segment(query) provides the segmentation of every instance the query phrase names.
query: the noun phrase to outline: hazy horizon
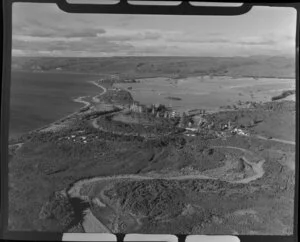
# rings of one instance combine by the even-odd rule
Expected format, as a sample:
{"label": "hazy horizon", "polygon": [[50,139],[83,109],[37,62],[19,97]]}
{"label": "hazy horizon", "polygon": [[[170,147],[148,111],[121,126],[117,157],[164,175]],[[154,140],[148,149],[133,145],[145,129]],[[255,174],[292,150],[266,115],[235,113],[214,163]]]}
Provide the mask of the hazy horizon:
{"label": "hazy horizon", "polygon": [[42,57],[127,57],[139,56],[180,57],[236,57],[265,56],[290,56],[295,54],[296,16],[296,11],[292,8],[255,7],[249,12],[243,15],[235,16],[188,16],[154,15],[104,14],[95,15],[89,14],[72,14],[63,12],[54,4],[24,3],[13,3],[12,40],[12,56]]}
{"label": "hazy horizon", "polygon": [[130,58],[134,58],[139,57],[137,58],[143,57],[147,58],[151,57],[156,58],[170,58],[170,57],[174,58],[178,57],[179,58],[265,58],[270,58],[274,57],[283,58],[294,58],[296,54],[291,54],[271,55],[273,54],[267,55],[257,55],[241,56],[235,55],[237,56],[183,56],[185,55],[179,56],[168,55],[162,56],[164,55],[158,56],[160,55],[155,56],[155,55],[129,55],[123,56],[119,55],[109,56],[39,56],[31,55],[33,56],[27,55],[14,55],[11,57],[16,58],[22,57],[27,58],[118,58],[116,57],[122,58],[126,58],[126,57]]}

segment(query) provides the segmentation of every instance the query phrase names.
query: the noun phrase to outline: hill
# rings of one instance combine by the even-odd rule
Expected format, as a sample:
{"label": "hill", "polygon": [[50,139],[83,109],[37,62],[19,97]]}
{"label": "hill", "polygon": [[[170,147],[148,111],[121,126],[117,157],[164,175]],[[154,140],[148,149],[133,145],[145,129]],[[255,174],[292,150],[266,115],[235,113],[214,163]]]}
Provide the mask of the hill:
{"label": "hill", "polygon": [[91,58],[51,57],[12,57],[12,70],[54,72],[64,72],[87,73],[106,75],[116,74],[122,77],[126,78],[166,76],[180,77],[202,75],[226,75],[236,77],[268,77],[291,78],[295,78],[295,63],[294,58],[290,57],[271,56],[253,56],[249,57],[113,57]]}

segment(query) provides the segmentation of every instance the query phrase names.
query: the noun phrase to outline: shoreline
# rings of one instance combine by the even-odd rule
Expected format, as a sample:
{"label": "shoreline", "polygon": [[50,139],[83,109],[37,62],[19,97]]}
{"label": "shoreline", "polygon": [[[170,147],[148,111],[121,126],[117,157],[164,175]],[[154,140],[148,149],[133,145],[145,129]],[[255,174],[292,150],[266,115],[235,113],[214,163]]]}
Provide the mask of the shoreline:
{"label": "shoreline", "polygon": [[[90,107],[92,104],[93,103],[83,100],[83,99],[88,97],[90,96],[80,96],[71,100],[74,102],[84,104],[83,106],[75,110],[77,111],[73,112],[72,113],[47,124],[41,127],[25,132],[22,134],[18,135],[18,137],[12,139],[17,139],[17,140],[23,136],[24,135],[32,133],[41,131],[45,129],[50,128],[63,122],[67,120],[80,113],[80,110],[86,108]],[[107,89],[95,81],[87,81],[87,82],[97,86],[98,87],[102,88],[103,92],[94,96],[92,99],[94,102],[94,98],[98,99],[96,98],[106,93]],[[12,144],[8,144],[11,145],[15,145],[13,142]],[[18,142],[16,143],[21,143],[19,142]]]}
{"label": "shoreline", "polygon": [[[85,81],[92,84],[102,89],[103,90],[101,93],[94,96],[93,97],[89,96],[81,96],[77,97],[72,100],[74,102],[83,104],[83,106],[78,108],[75,112],[73,112],[68,115],[62,117],[41,127],[28,131],[13,138],[11,139],[17,139],[17,140],[23,136],[24,135],[40,131],[49,128],[51,128],[51,126],[59,125],[76,115],[80,113],[83,109],[87,108],[92,107],[92,103],[99,103],[100,101],[99,97],[107,92],[107,88],[98,83],[102,79],[100,78],[97,80],[95,80]],[[208,114],[209,113],[214,113],[222,111],[231,111],[229,110],[225,110],[219,107],[218,108],[210,109],[206,109]],[[293,78],[268,77],[271,79],[291,79]],[[285,101],[286,98],[283,98],[279,100],[271,100],[268,102],[281,101]],[[235,77],[221,75],[218,77],[229,78],[237,78]],[[91,98],[90,101],[83,100],[86,98]],[[131,92],[123,88],[122,89],[131,93]],[[81,73],[81,74],[85,74],[89,75],[89,73]],[[143,79],[147,79],[150,77],[144,77],[146,78],[141,78]],[[63,73],[70,74],[66,72],[61,72],[60,73]],[[261,78],[269,78],[267,77],[258,77]],[[23,71],[26,72],[33,72],[31,71]],[[53,73],[57,73],[59,72],[50,72]],[[193,76],[195,77],[199,77],[198,74],[197,76]],[[246,78],[251,78],[251,77],[243,77]],[[73,73],[75,74],[79,74],[80,73]],[[239,78],[244,78],[242,77],[236,77]],[[256,77],[252,77],[254,80],[255,78]],[[294,101],[296,100],[292,100],[290,101]]]}
{"label": "shoreline", "polygon": [[[230,173],[231,166],[226,164],[222,166],[198,172],[193,170],[187,169],[181,170],[177,172],[177,166],[175,172],[172,172],[172,168],[170,174],[168,169],[163,173],[159,170],[155,171],[155,170],[149,172],[148,169],[144,170],[139,168],[138,172],[125,171],[125,174],[118,174],[118,172],[109,176],[111,167],[108,167],[108,173],[104,172],[103,175],[99,175],[98,171],[95,171],[93,177],[86,177],[86,174],[89,174],[89,170],[84,171],[76,177],[80,179],[74,180],[75,177],[71,177],[66,180],[66,184],[61,187],[56,186],[52,189],[58,191],[63,188],[65,188],[60,191],[68,200],[76,214],[81,208],[78,204],[76,208],[76,202],[73,203],[69,200],[78,200],[83,201],[89,205],[81,214],[81,218],[80,222],[78,222],[85,233],[110,233],[119,232],[119,226],[124,218],[119,216],[120,210],[114,210],[112,206],[112,215],[108,212],[108,216],[106,214],[107,211],[104,209],[99,211],[95,208],[102,207],[103,204],[108,207],[112,204],[110,200],[104,200],[105,197],[106,183],[110,184],[119,183],[126,181],[150,181],[151,184],[156,180],[163,180],[165,181],[179,183],[178,181],[192,180],[197,181],[205,181],[204,183],[212,181],[214,187],[216,182],[218,187],[219,182],[223,184],[224,183],[229,186],[229,195],[233,194],[234,196],[236,186],[239,190],[241,188],[242,193],[247,192],[252,189],[256,189],[256,185],[260,185],[269,182],[270,175],[269,171],[274,171],[268,166],[264,166],[270,164],[266,160],[263,154],[260,158],[261,146],[264,150],[264,145],[259,146],[259,151],[258,151],[250,146],[241,145],[241,147],[235,147],[236,143],[235,142],[231,143],[224,142],[223,146],[223,141],[219,144],[218,142],[209,144],[209,147],[213,148],[230,149],[234,149],[242,151],[243,155],[242,160],[244,167],[246,167]],[[100,105],[102,108],[102,103],[105,104],[108,96],[104,94],[108,91],[110,92],[108,94],[114,93],[113,94],[117,93],[111,91],[110,86],[103,84],[107,87],[102,86],[100,77],[98,80],[92,81],[86,81],[91,83],[99,88],[100,87],[102,91],[95,90],[94,95],[84,96],[80,96],[72,99],[73,102],[80,103],[81,108],[71,114],[64,117],[51,123],[43,127],[26,133],[30,135],[34,131],[33,135],[45,132],[48,127],[51,132],[56,128],[63,127],[72,128],[74,121],[83,117],[85,117],[81,115],[86,115],[92,114],[96,111],[101,110]],[[106,159],[106,152],[108,155],[111,151],[110,150],[102,152],[102,147],[100,151],[96,146],[97,151],[101,152],[101,156],[96,156],[96,159],[102,160]],[[164,147],[161,152],[158,153],[157,150],[154,150],[154,162],[161,162],[158,160],[164,152],[163,151]],[[95,183],[96,188],[100,190],[100,195],[98,198],[98,195],[90,192],[91,185]],[[86,119],[82,118],[83,121],[88,122],[93,121],[91,125],[97,125],[97,120],[98,116],[96,115],[87,121]],[[281,140],[274,138],[273,141],[276,142],[280,142],[288,144],[296,144],[292,141]],[[110,219],[107,223],[106,217],[110,216],[116,216],[117,219],[112,221],[114,222],[110,226]],[[16,142],[15,145],[16,149],[15,151],[22,147],[23,143]],[[82,166],[78,165],[78,169],[76,166],[73,172],[75,171],[81,172]],[[260,136],[254,137],[262,140],[268,140],[270,139]],[[139,225],[143,225],[144,221],[139,222],[139,218],[135,220],[135,224],[137,220]],[[96,197],[99,201],[100,205],[93,202]],[[50,179],[59,179],[60,175],[59,174],[58,178],[56,176]],[[228,198],[228,202],[231,202],[235,200]],[[23,149],[20,150],[20,155],[23,155]],[[240,186],[230,185],[231,184],[240,184]],[[94,170],[93,164],[92,162],[90,166]],[[218,197],[225,194],[218,193]],[[280,163],[282,168],[285,161],[282,162],[284,163]],[[265,193],[261,196],[264,200]],[[275,101],[271,100],[268,102],[274,103]],[[57,135],[62,136],[60,132],[58,132]],[[210,190],[207,190],[209,197],[210,193]],[[205,191],[201,191],[206,195],[206,189]],[[136,219],[133,215],[130,218]],[[46,188],[45,195],[48,193]],[[121,150],[125,148],[120,146]],[[143,146],[140,152],[143,152]],[[73,159],[71,156],[70,158],[71,162]],[[196,186],[197,189],[196,192],[200,192]],[[126,151],[127,153],[127,146],[125,146]],[[251,158],[247,158],[249,153],[250,157]],[[215,112],[219,112],[223,110],[219,110]],[[259,181],[262,177],[263,181]],[[115,129],[112,129],[112,134]],[[93,135],[92,139],[96,138]],[[228,159],[229,161],[231,156],[230,155]],[[255,182],[253,187],[252,182]],[[267,190],[270,187],[266,186]],[[25,137],[25,141],[21,142],[27,142]],[[124,220],[125,224],[126,226],[126,220]],[[278,101],[284,101],[283,99]],[[224,111],[230,111],[229,109]],[[105,138],[103,142],[106,142]],[[65,177],[65,174],[61,175]],[[60,180],[56,181],[60,183]],[[266,187],[264,187],[260,190],[262,190]],[[256,210],[256,207],[252,208]],[[86,108],[89,109],[82,110]],[[95,131],[92,130],[91,133]],[[52,134],[49,132],[50,136]],[[46,137],[48,143],[48,138]],[[226,158],[226,154],[224,153],[224,154]],[[282,176],[286,175],[284,173]],[[270,179],[271,182],[274,181]],[[225,195],[227,196],[227,191]],[[247,202],[249,200],[244,200]],[[102,213],[99,215],[100,211]],[[221,211],[220,214],[223,215]],[[166,154],[169,156],[169,153]],[[110,161],[110,158],[107,159]],[[116,102],[112,102],[113,104]],[[252,142],[250,139],[250,143]],[[103,150],[105,150],[104,146]],[[258,182],[254,181],[258,180]],[[24,183],[26,185],[25,180]],[[100,96],[105,95],[102,97]],[[30,137],[29,140],[30,143]],[[84,161],[84,155],[83,158]]]}
{"label": "shoreline", "polygon": [[82,100],[87,97],[89,96],[81,96],[72,100],[75,102],[84,104],[83,108],[82,106],[81,109],[84,108],[88,107],[90,104],[88,101]]}
{"label": "shoreline", "polygon": [[[71,115],[64,116],[64,117],[49,124],[41,128],[39,128],[33,131],[29,131],[31,132],[40,131],[44,129],[49,128],[54,125],[60,124],[61,122],[65,121],[78,114],[79,114],[81,109],[87,108],[91,106],[92,104],[93,103],[86,101],[82,99],[90,96],[80,96],[72,100],[75,102],[84,104],[84,106],[80,108],[76,111],[70,114]],[[106,93],[107,89],[103,87],[95,81],[86,81],[93,84],[97,86],[97,87],[101,87],[103,91],[102,93],[96,95],[91,99],[93,100],[99,96],[100,96]],[[99,98],[98,100],[100,101]]]}

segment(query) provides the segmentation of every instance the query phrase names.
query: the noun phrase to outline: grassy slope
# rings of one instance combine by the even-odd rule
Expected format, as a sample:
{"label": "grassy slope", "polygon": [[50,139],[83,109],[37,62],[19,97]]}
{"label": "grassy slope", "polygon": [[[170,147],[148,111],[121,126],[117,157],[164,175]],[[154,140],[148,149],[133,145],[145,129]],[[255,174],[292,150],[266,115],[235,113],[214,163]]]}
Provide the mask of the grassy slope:
{"label": "grassy slope", "polygon": [[238,127],[243,124],[246,128],[248,125],[252,126],[250,123],[256,120],[261,120],[257,124],[252,127],[248,127],[251,131],[267,137],[271,136],[272,137],[291,141],[295,140],[296,117],[295,108],[295,102],[291,101],[285,101],[281,102],[270,102],[264,105],[259,106],[255,109],[251,110],[246,109],[238,112],[234,111],[226,111],[214,114],[209,118],[214,121],[217,128],[221,124],[227,123],[230,119],[232,125],[237,125]]}
{"label": "grassy slope", "polygon": [[[23,230],[50,230],[57,231],[62,230],[64,226],[58,224],[60,220],[54,216],[51,220],[42,220],[38,219],[40,210],[52,192],[62,190],[75,181],[82,178],[97,176],[104,176],[116,174],[132,174],[154,170],[158,171],[167,167],[176,170],[189,165],[199,163],[200,155],[194,148],[205,147],[206,141],[201,141],[201,137],[190,144],[185,145],[184,149],[175,148],[174,145],[163,147],[161,145],[135,141],[126,142],[119,139],[110,139],[98,140],[96,139],[87,146],[80,144],[74,144],[67,142],[59,142],[55,139],[51,141],[52,134],[48,134],[50,137],[40,138],[46,142],[37,141],[26,142],[23,147],[19,149],[17,153],[9,162],[10,174],[10,192],[9,194],[10,208],[9,212],[10,216],[10,229]],[[275,142],[275,143],[258,140],[252,142],[246,138],[233,137],[226,141],[220,140],[212,140],[212,145],[229,145],[246,148],[250,145],[253,150],[261,145],[266,149],[278,149],[283,151],[294,147]],[[264,125],[274,119],[273,113],[274,109],[268,111],[264,108],[260,114],[264,120],[256,126]],[[286,103],[276,108],[278,114],[291,112],[295,107]],[[238,114],[238,124],[240,119],[247,119],[248,116],[252,118],[252,112],[245,111]],[[86,129],[84,136],[93,135],[98,135],[98,137],[106,137],[96,131],[91,129]],[[295,132],[295,125],[291,126],[285,122],[281,124],[284,130],[291,129],[291,132]],[[215,164],[201,162],[197,168],[202,169]],[[217,152],[208,160],[211,161],[223,158]],[[220,121],[226,118],[220,114],[216,116]],[[229,117],[234,118],[234,114]]]}
{"label": "grassy slope", "polygon": [[116,140],[110,141],[100,141],[96,140],[87,146],[65,142],[49,141],[51,134],[48,134],[47,142],[35,141],[28,141],[19,149],[17,153],[9,162],[10,175],[9,180],[9,230],[18,230],[61,231],[66,227],[60,223],[60,220],[55,216],[48,220],[39,220],[39,214],[43,205],[48,201],[49,197],[53,192],[62,190],[75,181],[83,178],[97,176],[105,176],[113,174],[134,173],[146,166],[147,162],[152,155],[152,151],[145,148],[141,149],[136,149],[137,144],[134,142],[117,142]]}
{"label": "grassy slope", "polygon": [[[89,151],[84,147],[61,145],[50,142],[43,145],[29,142],[20,149],[18,153],[10,162],[10,217],[10,228],[28,230],[50,230],[57,231],[62,229],[57,220],[38,220],[38,214],[42,205],[48,200],[48,196],[53,192],[64,188],[74,181],[87,176],[108,175],[113,171],[117,173],[135,173],[147,166],[148,160],[151,159],[152,153],[149,149],[143,146],[137,149],[138,143],[121,144],[117,142],[112,142],[110,148],[96,141]],[[158,76],[162,74],[170,74],[179,73],[183,75],[207,74],[211,73],[233,75],[244,75],[265,76],[294,77],[294,67],[291,60],[283,59],[275,59],[272,65],[266,60],[238,58],[234,59],[226,58],[168,58],[152,57],[134,58],[118,58],[80,59],[77,63],[76,59],[66,58],[55,59],[51,58],[38,58],[34,59],[20,58],[13,60],[14,66],[24,70],[31,70],[34,65],[38,64],[45,70],[53,70],[57,67],[63,67],[63,71],[73,71],[111,73],[124,73],[134,76]],[[63,168],[68,170],[54,174],[47,174],[49,168],[54,171]],[[100,153],[98,157],[94,158],[95,150]]]}
{"label": "grassy slope", "polygon": [[295,62],[293,58],[281,57],[254,56],[249,58],[241,57],[225,57],[221,58],[207,57],[120,57],[98,58],[77,58],[29,57],[13,57],[12,64],[13,69],[26,70],[30,70],[39,69],[45,71],[55,71],[56,68],[61,68],[61,71],[70,72],[99,73],[97,74],[119,74],[125,76],[135,77],[144,76],[157,76],[177,74],[185,76],[199,75],[204,74],[239,76],[270,77],[280,77],[291,78],[295,77]]}

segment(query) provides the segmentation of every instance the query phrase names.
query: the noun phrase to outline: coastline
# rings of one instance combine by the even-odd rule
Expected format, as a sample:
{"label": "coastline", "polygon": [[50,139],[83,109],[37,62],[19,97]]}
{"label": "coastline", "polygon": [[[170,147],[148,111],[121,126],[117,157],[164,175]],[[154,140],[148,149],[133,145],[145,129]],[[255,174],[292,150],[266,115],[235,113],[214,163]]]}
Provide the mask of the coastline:
{"label": "coastline", "polygon": [[[50,128],[51,130],[51,126],[56,126],[61,124],[65,121],[79,114],[84,109],[92,107],[92,103],[99,103],[100,101],[99,97],[107,92],[106,88],[99,84],[99,80],[102,78],[98,78],[100,79],[96,80],[85,81],[92,84],[102,89],[102,92],[92,97],[90,96],[81,96],[77,97],[72,100],[73,102],[82,104],[83,106],[76,108],[76,111],[62,117],[51,122],[47,124],[32,130],[24,132],[20,134],[15,137],[11,137],[12,140],[17,139],[18,139],[24,135],[29,134],[34,132],[38,132],[45,129]],[[218,108],[210,110],[209,108],[205,108],[207,109],[207,113],[215,113],[221,111],[226,111],[220,108]],[[39,72],[42,73],[68,73],[66,72]],[[227,78],[234,78],[236,77],[226,76],[220,76],[218,77]],[[284,79],[284,78],[278,77],[276,79],[280,80]],[[274,79],[274,78],[275,77],[269,77],[270,79]],[[32,74],[32,71],[23,71],[26,72],[31,72]],[[289,99],[287,98],[283,98],[282,100]],[[199,78],[199,76],[195,76],[195,78]],[[147,79],[150,77],[145,77],[147,78],[143,78],[143,79]],[[266,80],[267,77],[262,77]],[[89,100],[84,100],[89,97]],[[251,77],[255,79],[257,77]],[[244,77],[247,78],[252,78],[250,77]],[[291,97],[288,98],[293,100]],[[77,73],[72,73],[75,74],[79,74]],[[287,79],[292,79],[290,78],[286,78]],[[80,73],[83,74],[85,73]],[[99,77],[101,76],[100,74]]]}
{"label": "coastline", "polygon": [[[92,103],[84,100],[83,99],[88,97],[90,96],[80,96],[72,100],[75,102],[84,104],[84,106],[80,108],[76,111],[72,113],[69,115],[65,116],[62,118],[40,128],[33,130],[35,131],[29,131],[31,132],[40,131],[44,129],[49,128],[54,125],[60,124],[60,123],[69,119],[78,114],[79,114],[80,110],[86,108],[91,107]],[[86,81],[93,84],[97,86],[98,87],[102,88],[103,92],[92,97],[92,100],[96,99],[99,100],[98,97],[99,96],[104,94],[105,92],[106,94],[106,88],[103,87],[95,81]]]}
{"label": "coastline", "polygon": [[[71,113],[71,114],[66,115],[47,124],[32,130],[25,132],[22,133],[13,138],[9,137],[9,141],[11,139],[15,140],[14,139],[18,140],[20,138],[24,135],[32,133],[41,131],[45,129],[50,128],[63,122],[79,114],[81,109],[88,108],[92,105],[92,103],[88,101],[84,100],[84,98],[90,97],[88,96],[80,96],[78,97],[77,97],[72,100],[73,102],[82,104],[84,105],[76,109],[76,111]],[[105,92],[106,94],[107,89],[96,82],[98,81],[87,81],[85,82],[90,83],[102,89],[103,91],[99,94],[98,94],[93,97],[92,98],[93,102],[101,101],[98,98],[98,96],[103,95]],[[12,143],[8,145],[16,145],[12,141]],[[21,142],[17,142],[16,144],[18,143],[20,143]]]}
{"label": "coastline", "polygon": [[[205,173],[199,174],[171,174],[171,176],[165,176],[165,174],[150,174],[140,175],[134,174],[106,176],[97,176],[90,178],[85,178],[78,180],[70,185],[69,188],[63,190],[67,193],[67,198],[74,198],[90,202],[88,197],[80,195],[80,191],[83,186],[88,185],[94,182],[99,182],[107,180],[110,180],[114,182],[125,180],[149,180],[153,179],[166,180],[170,181],[171,180],[220,180],[220,181],[232,184],[245,184],[259,179],[264,176],[265,170],[263,166],[266,160],[262,159],[258,162],[249,161],[245,158],[243,162],[253,170],[253,174],[248,177],[239,177],[232,180],[227,180],[227,178],[222,176],[218,177],[218,171],[214,174]],[[71,118],[80,113],[82,108],[90,107],[94,108],[96,107],[92,105],[100,102],[99,97],[107,92],[107,89],[100,84],[98,79],[97,81],[87,81],[100,88],[103,90],[94,96],[80,96],[73,99],[74,102],[81,103],[83,106],[75,112],[49,124],[44,128],[40,128],[29,132],[39,131],[59,125],[65,125],[62,123],[67,122]],[[108,226],[95,216],[90,208],[87,208],[83,213],[81,225],[82,225],[84,231],[90,233],[107,233],[114,232]],[[245,153],[250,151],[245,149],[231,146],[220,146],[219,148],[239,149],[244,151]],[[291,142],[283,140],[274,139],[274,141],[286,143]],[[22,145],[21,144],[15,144],[18,150]],[[72,204],[74,210],[78,210],[78,208]],[[218,146],[214,147],[218,149]]]}

